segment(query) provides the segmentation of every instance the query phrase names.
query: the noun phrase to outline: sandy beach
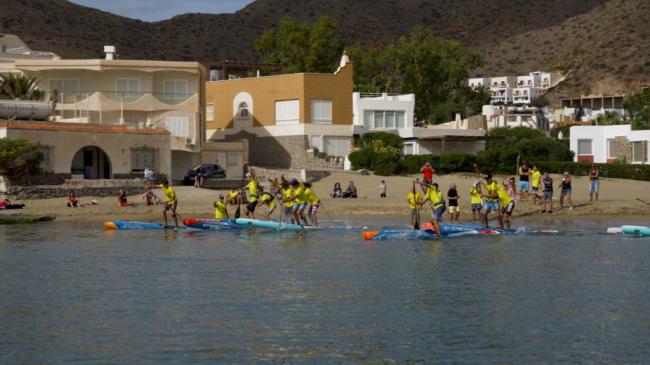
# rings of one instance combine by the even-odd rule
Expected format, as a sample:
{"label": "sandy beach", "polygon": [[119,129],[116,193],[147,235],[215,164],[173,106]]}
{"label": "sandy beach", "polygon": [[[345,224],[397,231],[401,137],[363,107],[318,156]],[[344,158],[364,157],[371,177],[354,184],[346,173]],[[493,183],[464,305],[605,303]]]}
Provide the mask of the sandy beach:
{"label": "sandy beach", "polygon": [[[322,200],[321,217],[328,219],[342,219],[355,216],[402,216],[408,221],[408,207],[405,200],[414,179],[420,175],[387,177],[343,172],[337,172],[313,184],[315,191]],[[559,189],[555,188],[554,203],[554,212],[549,216],[576,217],[600,217],[649,216],[650,206],[636,199],[650,200],[650,182],[602,178],[599,201],[595,203],[589,203],[588,186],[588,179],[584,177],[573,177],[574,210],[559,209]],[[136,204],[130,207],[118,207],[116,197],[95,197],[85,196],[80,198],[82,205],[96,199],[98,205],[89,205],[78,208],[66,208],[67,198],[42,199],[14,201],[26,204],[26,208],[19,211],[0,211],[0,215],[16,213],[39,215],[55,215],[58,220],[80,220],[98,222],[106,220],[161,220],[162,206],[145,206],[141,196],[131,196],[128,202]],[[175,186],[179,202],[178,211],[180,218],[195,217],[211,217],[213,213],[212,204],[221,191],[194,188],[190,186]],[[451,183],[457,183],[461,208],[461,221],[471,221],[471,213],[469,206],[469,191],[475,176],[468,174],[452,174],[433,177],[445,194]],[[335,182],[340,182],[344,190],[350,181],[354,181],[360,196],[356,199],[333,199],[328,196]],[[541,206],[526,200],[517,202],[514,214],[515,222],[517,217],[548,217],[549,214],[540,214]],[[379,183],[385,179],[387,187],[387,197],[383,199],[379,198]],[[560,180],[559,175],[552,175],[556,187]],[[428,218],[429,208],[424,208],[422,218]],[[261,217],[264,207],[258,211],[257,217]],[[162,192],[158,189],[155,194],[162,197]],[[268,186],[268,182],[261,182],[262,185]],[[497,176],[499,182],[504,176]],[[235,211],[231,208],[231,215]]]}

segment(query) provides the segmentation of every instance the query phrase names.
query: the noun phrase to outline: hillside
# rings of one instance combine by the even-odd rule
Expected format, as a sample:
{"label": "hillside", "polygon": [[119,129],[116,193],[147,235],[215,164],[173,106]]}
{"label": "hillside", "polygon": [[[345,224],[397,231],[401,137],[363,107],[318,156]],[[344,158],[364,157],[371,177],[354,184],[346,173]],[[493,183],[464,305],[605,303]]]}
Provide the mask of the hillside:
{"label": "hillside", "polygon": [[[64,57],[101,57],[102,45],[116,44],[120,58],[212,61],[226,59],[253,61],[257,58],[252,43],[264,30],[274,26],[284,15],[306,21],[313,21],[322,15],[328,15],[337,21],[346,41],[376,46],[392,42],[418,24],[428,26],[442,36],[457,39],[481,51],[487,60],[485,68],[476,72],[526,72],[533,69],[557,67],[564,68],[577,64],[581,70],[579,82],[611,77],[617,80],[647,78],[648,40],[648,0],[549,0],[533,2],[526,0],[370,0],[258,0],[234,14],[184,14],[164,21],[148,23],[77,5],[64,0],[0,0],[0,32],[17,34],[34,49],[53,51]],[[610,43],[616,41],[615,55]],[[599,44],[609,48],[600,51]],[[625,61],[625,67],[621,68],[620,60]]]}

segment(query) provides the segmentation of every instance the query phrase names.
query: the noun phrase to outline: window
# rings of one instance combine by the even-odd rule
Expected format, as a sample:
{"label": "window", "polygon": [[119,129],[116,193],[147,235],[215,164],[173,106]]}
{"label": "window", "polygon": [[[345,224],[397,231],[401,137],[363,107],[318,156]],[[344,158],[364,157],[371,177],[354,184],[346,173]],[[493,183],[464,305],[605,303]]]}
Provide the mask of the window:
{"label": "window", "polygon": [[373,128],[374,124],[374,112],[369,110],[364,110],[364,127],[368,129],[369,129]]}
{"label": "window", "polygon": [[313,149],[317,149],[320,151],[322,151],[322,137],[318,135],[319,136],[310,136],[310,147]]}
{"label": "window", "polygon": [[404,155],[414,155],[415,153],[415,143],[411,142],[412,143],[405,143],[404,146]]}
{"label": "window", "polygon": [[206,107],[205,113],[205,117],[206,121],[214,121],[214,105],[212,104],[207,104]]}
{"label": "window", "polygon": [[583,140],[578,140],[578,155],[591,155],[592,153],[592,140],[582,139]]}
{"label": "window", "polygon": [[44,172],[51,172],[53,171],[52,160],[53,162],[52,155],[52,147],[48,146],[39,146],[38,148],[41,153],[42,153],[44,157],[42,163],[41,162],[41,167]]}
{"label": "window", "polygon": [[643,147],[644,142],[632,142],[632,162],[643,162],[645,161]]}
{"label": "window", "polygon": [[240,152],[227,152],[226,155],[226,165],[229,166],[235,166],[239,165],[240,157]]}
{"label": "window", "polygon": [[395,112],[393,111],[385,111],[384,117],[385,127],[388,128],[395,128]]}
{"label": "window", "polygon": [[137,99],[140,95],[140,79],[116,79],[116,90],[118,99],[121,99],[127,101],[131,101]]}
{"label": "window", "polygon": [[375,111],[374,114],[374,120],[375,128],[384,128],[384,112],[382,111]]}
{"label": "window", "polygon": [[332,124],[332,101],[325,99],[311,99],[311,123]]}
{"label": "window", "polygon": [[170,131],[172,136],[179,137],[189,137],[189,117],[165,117],[165,128]]}
{"label": "window", "polygon": [[614,139],[608,139],[607,142],[607,155],[609,159],[615,159],[616,157],[616,144]]}
{"label": "window", "polygon": [[174,104],[179,103],[187,99],[188,95],[187,86],[187,80],[163,80],[163,94],[161,98],[165,102]]}
{"label": "window", "polygon": [[56,89],[59,93],[59,98],[63,97],[64,98],[67,96],[79,94],[79,80],[73,79],[50,79],[49,82],[49,93],[52,94]]}
{"label": "window", "polygon": [[276,124],[280,125],[295,124],[299,124],[299,100],[287,100],[283,101],[275,101],[275,114]]}
{"label": "window", "polygon": [[405,128],[405,112],[403,111],[397,111],[396,113],[395,111],[396,124],[396,128]]}
{"label": "window", "polygon": [[250,114],[248,108],[248,106],[246,102],[241,102],[238,106],[237,118],[240,119],[248,119],[250,118]]}
{"label": "window", "polygon": [[345,137],[324,137],[323,140],[324,147],[324,151],[328,155],[333,156],[337,156],[341,157],[346,156],[349,154],[350,143],[350,139]]}
{"label": "window", "polygon": [[156,166],[156,150],[151,148],[137,148],[135,149],[131,149],[131,172],[140,172],[147,168],[155,170]]}

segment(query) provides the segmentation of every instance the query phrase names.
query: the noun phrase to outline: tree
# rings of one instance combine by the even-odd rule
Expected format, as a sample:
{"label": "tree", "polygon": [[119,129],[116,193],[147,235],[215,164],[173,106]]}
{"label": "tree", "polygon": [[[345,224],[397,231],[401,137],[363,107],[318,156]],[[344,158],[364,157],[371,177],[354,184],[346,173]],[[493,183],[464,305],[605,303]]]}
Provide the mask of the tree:
{"label": "tree", "polygon": [[358,44],[354,44],[346,48],[346,53],[354,63],[354,91],[372,93],[377,93],[390,92],[394,86],[392,80],[386,73],[386,68],[384,60],[384,54],[382,50],[375,48],[365,48]]}
{"label": "tree", "polygon": [[598,116],[592,123],[592,124],[597,125],[617,125],[621,123],[621,120],[618,114],[612,111],[605,111],[605,113]]}
{"label": "tree", "polygon": [[437,37],[432,31],[420,26],[416,26],[410,35],[401,38],[398,44],[390,46],[386,49],[385,59],[387,63],[389,76],[398,87],[400,92],[414,93],[417,95],[415,109],[416,119],[437,123],[445,122],[450,119],[452,110],[465,101],[464,97],[460,91],[469,75],[469,70],[482,65],[482,58],[478,53],[465,49],[459,41],[448,40]]}
{"label": "tree", "polygon": [[0,95],[11,99],[32,100],[42,100],[45,93],[37,88],[38,81],[37,78],[23,74],[7,74],[9,75],[0,76]]}
{"label": "tree", "polygon": [[646,129],[650,128],[650,88],[646,88],[640,93],[630,96],[623,104],[623,106],[632,120],[632,124],[635,129]]}
{"label": "tree", "polygon": [[534,107],[539,108],[543,108],[549,105],[549,101],[542,95],[536,97],[531,101],[531,105]]}
{"label": "tree", "polygon": [[255,42],[255,47],[259,54],[262,62],[282,65],[285,73],[302,72],[313,72],[332,73],[336,68],[343,51],[343,41],[336,28],[336,22],[330,18],[323,16],[310,27],[307,23],[299,22],[287,17],[282,19],[277,28],[265,31]]}
{"label": "tree", "polygon": [[18,139],[2,138],[0,141],[0,175],[4,175],[13,178],[19,178],[40,172],[40,166],[44,157],[35,144],[23,139]]}

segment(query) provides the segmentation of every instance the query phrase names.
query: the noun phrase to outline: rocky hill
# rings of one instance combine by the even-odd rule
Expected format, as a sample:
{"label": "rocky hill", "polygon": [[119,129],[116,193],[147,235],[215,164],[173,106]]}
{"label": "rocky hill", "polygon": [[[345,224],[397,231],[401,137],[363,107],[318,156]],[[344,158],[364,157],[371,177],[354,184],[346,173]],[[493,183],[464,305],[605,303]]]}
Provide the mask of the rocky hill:
{"label": "rocky hill", "polygon": [[34,49],[53,51],[64,57],[101,57],[102,45],[115,44],[121,58],[213,61],[223,59],[255,61],[254,41],[264,30],[274,26],[284,15],[306,21],[313,21],[322,15],[328,15],[337,21],[346,41],[378,46],[392,42],[418,24],[428,26],[442,36],[457,39],[481,51],[486,59],[486,66],[474,73],[520,73],[538,69],[575,70],[570,83],[572,89],[589,88],[597,81],[610,80],[609,84],[633,85],[650,80],[650,49],[649,4],[647,0],[550,0],[540,1],[516,0],[258,0],[234,14],[183,14],[164,21],[150,23],[123,17],[74,4],[64,0],[0,0],[0,32],[17,34]]}

